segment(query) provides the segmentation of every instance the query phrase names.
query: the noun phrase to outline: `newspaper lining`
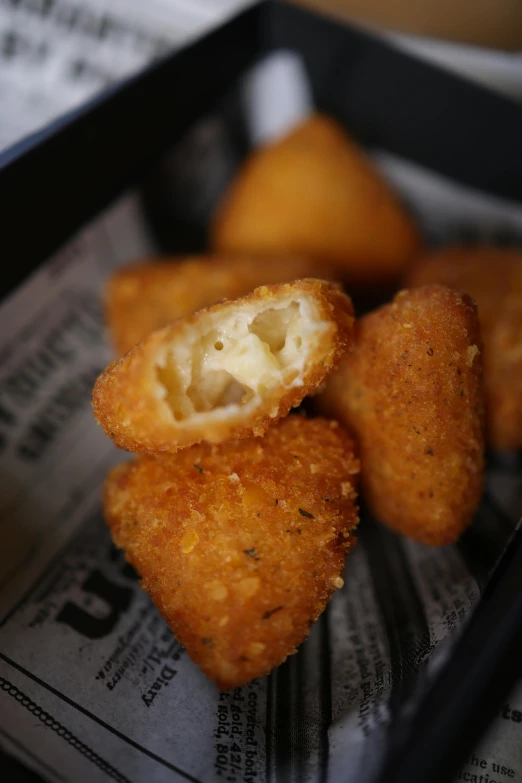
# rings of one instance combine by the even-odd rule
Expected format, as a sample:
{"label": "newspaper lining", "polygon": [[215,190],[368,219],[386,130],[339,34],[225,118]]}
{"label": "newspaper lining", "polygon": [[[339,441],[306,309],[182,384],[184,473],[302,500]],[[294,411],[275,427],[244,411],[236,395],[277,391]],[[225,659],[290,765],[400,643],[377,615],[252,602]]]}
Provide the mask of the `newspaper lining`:
{"label": "newspaper lining", "polygon": [[0,123],[0,150],[94,95],[109,84],[129,76],[182,43],[193,38],[247,4],[249,0],[149,0],[145,4],[126,0],[91,0],[81,3],[76,0],[0,0],[0,97],[2,104],[2,117]]}

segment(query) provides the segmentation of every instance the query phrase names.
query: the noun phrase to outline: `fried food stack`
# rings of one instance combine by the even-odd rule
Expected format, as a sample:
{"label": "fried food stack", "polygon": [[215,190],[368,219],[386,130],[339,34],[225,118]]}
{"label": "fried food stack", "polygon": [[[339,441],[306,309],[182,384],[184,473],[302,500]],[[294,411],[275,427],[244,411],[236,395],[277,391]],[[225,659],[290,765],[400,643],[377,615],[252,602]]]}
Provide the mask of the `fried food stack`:
{"label": "fried food stack", "polygon": [[[253,152],[224,195],[211,226],[213,256],[159,259],[126,266],[110,279],[105,296],[106,323],[119,358],[98,378],[93,395],[94,415],[115,444],[139,455],[111,472],[105,483],[104,510],[114,540],[141,575],[143,585],[191,657],[221,689],[231,689],[270,672],[300,645],[337,587],[342,587],[346,555],[354,545],[358,519],[357,486],[359,475],[364,500],[372,515],[396,531],[429,545],[452,544],[471,523],[483,490],[485,437],[493,448],[522,447],[522,273],[521,255],[485,248],[456,248],[425,256],[417,226],[362,151],[335,121],[316,114],[284,138]],[[359,290],[401,285],[407,283],[390,302],[356,319],[342,282]],[[310,395],[318,417],[288,414]]]}
{"label": "fried food stack", "polygon": [[345,559],[355,540],[353,533],[358,520],[355,483],[359,468],[353,436],[335,421],[285,415],[321,384],[345,354],[352,335],[354,319],[351,302],[336,283],[307,279],[292,283],[259,287],[247,296],[203,309],[149,334],[99,377],[93,393],[94,415],[117,445],[141,454],[136,459],[115,469],[105,482],[104,508],[113,537],[142,577],[142,584],[194,661],[221,689],[230,689],[268,673],[299,646],[337,588],[342,587]]}

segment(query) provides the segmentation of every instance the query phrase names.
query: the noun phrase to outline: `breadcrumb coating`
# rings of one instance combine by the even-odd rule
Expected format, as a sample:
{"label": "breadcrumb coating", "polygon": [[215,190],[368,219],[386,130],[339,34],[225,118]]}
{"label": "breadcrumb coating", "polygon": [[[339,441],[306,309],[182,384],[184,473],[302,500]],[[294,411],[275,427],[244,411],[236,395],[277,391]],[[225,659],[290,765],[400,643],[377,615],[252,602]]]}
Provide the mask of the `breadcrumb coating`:
{"label": "breadcrumb coating", "polygon": [[265,255],[288,253],[316,258],[336,266],[342,278],[351,284],[366,285],[386,284],[400,279],[411,260],[421,252],[422,242],[416,225],[363,151],[335,120],[316,113],[281,140],[256,149],[251,153],[224,194],[213,219],[211,230],[212,247],[218,253],[247,253]]}
{"label": "breadcrumb coating", "polygon": [[260,287],[247,297],[214,306],[153,333],[118,361],[111,364],[97,380],[93,394],[94,415],[117,446],[135,452],[173,452],[202,441],[215,443],[262,434],[293,407],[298,406],[306,395],[315,391],[343,356],[350,340],[354,318],[350,299],[336,285],[316,280],[306,280],[288,284]]}
{"label": "breadcrumb coating", "polygon": [[352,346],[337,372],[329,378],[325,392],[319,399],[320,410],[352,428],[358,439],[361,459],[361,485],[364,496],[374,515],[395,530],[427,544],[448,544],[455,541],[471,522],[482,493],[484,468],[484,419],[481,334],[475,305],[469,296],[437,285],[399,292],[392,302],[356,321]]}
{"label": "breadcrumb coating", "polygon": [[341,587],[346,554],[356,542],[353,532],[358,520],[355,487],[359,466],[352,436],[336,422],[291,415],[270,429],[264,437],[217,445],[199,444],[173,455],[146,455],[114,469],[105,480],[104,512],[114,540],[141,576],[142,584],[194,662],[224,691],[266,674],[297,650],[324,609],[334,590]]}
{"label": "breadcrumb coating", "polygon": [[481,246],[472,247],[454,246],[432,253],[412,268],[408,283],[411,287],[431,283],[439,283],[470,294],[477,303],[484,344],[484,373],[486,400],[486,433],[488,444],[497,449],[513,450],[522,448],[522,252],[518,250]]}

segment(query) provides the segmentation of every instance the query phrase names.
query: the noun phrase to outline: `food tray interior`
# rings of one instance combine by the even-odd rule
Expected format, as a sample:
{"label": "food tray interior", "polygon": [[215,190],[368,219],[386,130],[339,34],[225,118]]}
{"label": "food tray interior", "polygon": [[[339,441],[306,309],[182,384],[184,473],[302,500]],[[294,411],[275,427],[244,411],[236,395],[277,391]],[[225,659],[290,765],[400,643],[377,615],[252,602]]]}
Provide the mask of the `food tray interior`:
{"label": "food tray interior", "polygon": [[[411,58],[367,34],[279,3],[261,3],[196,43],[0,157],[0,202],[5,205],[6,257],[12,259],[1,280],[6,294],[124,192],[135,185],[157,248],[170,253],[198,252],[206,249],[208,220],[218,198],[253,143],[242,76],[269,55],[293,52],[304,64],[315,108],[336,117],[365,146],[417,218],[429,244],[472,239],[522,245],[522,109],[493,94]],[[139,753],[156,760],[159,780],[171,772],[190,780],[353,781],[393,780],[391,776],[380,778],[388,750],[423,744],[411,720],[437,674],[450,665],[456,637],[488,588],[494,569],[513,536],[521,512],[522,462],[521,454],[490,454],[485,494],[473,525],[455,546],[431,549],[396,535],[363,514],[356,551],[348,558],[345,582],[301,649],[266,679],[220,697],[185,658],[178,677],[181,708],[175,709],[173,687],[160,703],[148,729],[133,737],[131,720],[120,722],[115,712],[127,710],[123,692],[114,701],[101,701],[95,719],[111,726]],[[107,579],[121,580],[122,566],[98,512],[72,535],[59,555],[71,568],[95,569],[101,561]],[[233,769],[230,738],[219,732],[219,709],[233,717],[236,703],[242,707],[241,768]],[[9,641],[10,621],[4,617],[2,659],[45,680]],[[459,760],[459,753],[437,754],[433,740],[433,765],[422,780],[444,780]],[[47,685],[91,714],[88,702],[74,696],[76,673]],[[135,614],[130,614],[103,640],[107,650],[127,631]],[[61,664],[71,667],[79,642],[67,636]],[[475,737],[456,724],[464,751]],[[255,734],[249,735],[248,710],[255,702]],[[45,569],[44,582],[59,574],[55,561]],[[199,732],[197,757],[185,746]],[[147,600],[142,594],[133,600],[146,612]],[[439,710],[453,710],[448,692]],[[169,736],[176,736],[169,753],[165,750]]]}

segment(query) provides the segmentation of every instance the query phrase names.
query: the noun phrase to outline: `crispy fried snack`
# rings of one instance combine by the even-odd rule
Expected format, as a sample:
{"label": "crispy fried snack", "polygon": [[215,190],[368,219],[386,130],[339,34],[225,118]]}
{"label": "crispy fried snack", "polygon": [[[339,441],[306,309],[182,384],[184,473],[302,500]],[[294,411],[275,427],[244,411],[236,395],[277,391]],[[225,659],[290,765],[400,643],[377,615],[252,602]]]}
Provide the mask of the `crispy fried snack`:
{"label": "crispy fried snack", "polygon": [[334,279],[335,275],[325,264],[307,259],[291,258],[266,258],[262,263],[252,257],[238,256],[223,258],[207,256],[185,259],[159,260],[128,265],[116,271],[108,282],[105,298],[105,319],[118,355],[122,355],[152,332],[178,319],[192,314],[202,308],[213,304],[225,298],[231,299],[246,295],[258,286],[286,282],[309,277],[319,277],[323,279]]}
{"label": "crispy fried snack", "polygon": [[271,254],[288,252],[320,259],[337,266],[343,279],[354,284],[385,284],[398,279],[421,248],[420,235],[412,220],[361,149],[335,120],[315,114],[282,140],[258,149],[251,154],[219,204],[212,225],[212,245],[217,252]]}
{"label": "crispy fried snack", "polygon": [[433,282],[438,282],[471,295],[477,303],[484,344],[484,375],[486,395],[486,429],[488,442],[496,449],[522,449],[522,255],[520,251],[488,247],[457,247],[443,249],[428,256],[412,269],[407,282],[411,287]]}
{"label": "crispy fried snack", "polygon": [[398,293],[393,302],[361,318],[355,325],[352,346],[337,373],[329,378],[326,391],[320,398],[320,410],[350,426],[358,437],[361,453],[361,483],[370,508],[377,518],[396,530],[428,544],[447,544],[455,541],[471,521],[482,493],[484,462],[482,359],[481,335],[475,306],[471,298],[441,286],[435,285]]}
{"label": "crispy fried snack", "polygon": [[357,523],[355,480],[359,468],[352,437],[336,423],[318,419],[308,420],[296,415],[277,423],[263,439],[251,438],[240,442],[194,446],[175,455],[144,456],[114,469],[106,479],[104,507],[113,538],[142,577],[142,584],[194,662],[223,690],[232,689],[271,671],[301,644],[336,588],[341,587],[346,554],[355,542],[353,531]]}
{"label": "crispy fried snack", "polygon": [[118,446],[136,452],[173,452],[204,440],[212,443],[263,434],[267,428],[318,387],[344,354],[350,338],[354,318],[351,302],[336,285],[315,279],[259,288],[247,297],[216,305],[153,333],[117,362],[113,362],[97,380],[92,394],[95,417]]}

